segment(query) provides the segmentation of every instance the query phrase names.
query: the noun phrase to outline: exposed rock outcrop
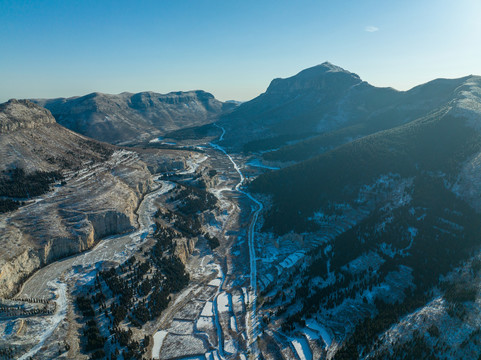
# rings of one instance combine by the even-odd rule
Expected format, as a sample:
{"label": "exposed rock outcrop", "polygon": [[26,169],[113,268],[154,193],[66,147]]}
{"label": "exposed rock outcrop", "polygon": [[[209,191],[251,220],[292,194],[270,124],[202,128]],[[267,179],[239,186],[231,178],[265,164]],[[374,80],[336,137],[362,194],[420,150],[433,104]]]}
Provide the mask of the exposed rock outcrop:
{"label": "exposed rock outcrop", "polygon": [[94,236],[93,237],[95,241],[106,236],[116,234],[122,233],[133,229],[134,222],[125,213],[121,213],[113,211],[108,211],[103,213],[94,213],[88,215],[89,222],[92,224]]}
{"label": "exposed rock outcrop", "polygon": [[0,263],[0,297],[7,297],[12,295],[18,291],[20,284],[42,265],[42,262],[38,252],[32,249],[29,249],[24,251],[18,256],[9,261]]}
{"label": "exposed rock outcrop", "polygon": [[47,110],[34,104],[30,101],[26,100],[19,100],[13,99],[0,105],[0,134],[3,134],[15,131],[19,129],[31,129],[48,124],[54,124],[55,120],[51,113]]}
{"label": "exposed rock outcrop", "polygon": [[189,237],[191,238],[184,238],[176,239],[176,245],[174,251],[174,256],[176,256],[180,259],[182,263],[186,264],[189,257],[193,252],[194,251],[197,240],[196,236],[195,238]]}

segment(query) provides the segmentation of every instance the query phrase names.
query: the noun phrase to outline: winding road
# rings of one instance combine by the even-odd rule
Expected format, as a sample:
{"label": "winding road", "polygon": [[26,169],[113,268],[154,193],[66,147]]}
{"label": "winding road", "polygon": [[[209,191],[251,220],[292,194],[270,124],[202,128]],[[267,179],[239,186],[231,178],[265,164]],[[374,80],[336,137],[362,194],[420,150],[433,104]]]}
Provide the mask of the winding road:
{"label": "winding road", "polygon": [[[249,292],[250,306],[246,309],[248,309],[246,324],[248,339],[248,344],[250,351],[250,357],[256,359],[258,358],[257,337],[258,333],[257,304],[257,270],[255,246],[255,228],[259,215],[263,208],[263,205],[249,193],[240,189],[244,182],[245,178],[239,167],[230,154],[221,146],[215,143],[209,144],[214,148],[224,153],[233,165],[240,177],[240,180],[235,187],[234,190],[241,194],[243,194],[256,204],[256,208],[252,212],[252,216],[248,231],[248,242],[250,266],[250,287]],[[225,129],[215,123],[215,126],[221,129],[222,133],[217,142],[222,141],[225,134]]]}

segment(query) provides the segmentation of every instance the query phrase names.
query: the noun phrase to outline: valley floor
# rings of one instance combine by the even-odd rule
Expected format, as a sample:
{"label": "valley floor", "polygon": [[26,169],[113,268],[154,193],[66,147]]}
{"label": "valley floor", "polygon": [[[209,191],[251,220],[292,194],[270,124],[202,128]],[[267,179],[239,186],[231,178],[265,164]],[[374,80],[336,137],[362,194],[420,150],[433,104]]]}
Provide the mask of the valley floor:
{"label": "valley floor", "polygon": [[[149,351],[151,357],[161,359],[199,358],[214,359],[237,358],[243,359],[260,357],[257,342],[259,327],[257,312],[257,282],[255,246],[255,229],[258,215],[262,207],[261,203],[240,188],[245,178],[236,161],[219,146],[205,144],[205,154],[187,162],[186,168],[176,174],[170,173],[171,178],[178,176],[187,179],[206,164],[219,173],[220,182],[207,190],[218,198],[217,217],[203,227],[207,232],[221,239],[221,246],[214,251],[200,241],[185,265],[191,279],[187,287],[175,295],[169,306],[158,319],[146,323],[134,336],[153,335]],[[155,229],[153,217],[159,205],[159,197],[166,198],[176,185],[165,178],[156,180],[156,189],[146,195],[137,211],[139,226],[136,231],[103,239],[91,250],[53,263],[39,270],[24,283],[19,293],[13,299],[1,301],[7,306],[23,310],[22,316],[0,317],[0,329],[4,331],[0,343],[1,347],[24,359],[32,357],[43,359],[58,357],[68,357],[85,358],[79,351],[79,326],[75,320],[72,294],[86,284],[92,283],[99,271],[114,265],[123,263],[135,254],[151,245],[149,241]],[[38,303],[47,304],[51,310],[40,309],[38,314],[27,314],[26,310]]]}
{"label": "valley floor", "polygon": [[[215,209],[199,214],[203,236],[197,236],[197,243],[187,243],[183,261],[190,278],[188,285],[170,295],[170,302],[160,315],[139,325],[125,319],[118,327],[131,332],[131,338],[141,344],[145,344],[143,358],[164,360],[277,359],[313,360],[333,358],[340,344],[362,319],[376,313],[375,297],[402,299],[404,290],[412,283],[412,271],[405,265],[389,273],[382,282],[344,299],[334,306],[321,306],[308,317],[293,320],[302,309],[302,300],[298,294],[304,280],[308,278],[312,290],[328,289],[341,279],[331,269],[332,240],[362,221],[370,211],[368,203],[357,208],[344,207],[342,216],[329,217],[318,213],[315,220],[322,225],[318,232],[301,234],[289,233],[281,237],[260,230],[263,221],[262,210],[269,206],[269,199],[255,197],[245,190],[244,183],[270,168],[261,166],[260,160],[230,154],[216,142],[199,144],[196,152],[186,160],[184,169],[156,174],[154,189],[144,197],[137,210],[138,228],[132,232],[105,238],[89,251],[55,262],[39,270],[28,279],[14,298],[1,300],[0,305],[0,358],[41,359],[64,358],[88,359],[93,354],[84,351],[83,323],[74,300],[87,288],[91,289],[103,271],[124,266],[132,257],[143,258],[155,247],[155,234],[159,210],[171,211],[178,205],[177,190],[197,183],[202,174],[215,171],[215,181],[205,181],[205,190],[217,198]],[[404,319],[381,335],[378,348],[362,357],[369,358],[389,351],[392,343],[417,329]],[[354,274],[366,271],[375,274],[384,260],[376,253],[367,253],[351,261],[346,269]],[[440,298],[411,313],[410,317],[435,318],[437,313],[443,313],[442,320],[449,324],[445,301]],[[98,328],[108,339],[106,351],[118,341],[111,335],[112,322],[103,307],[99,306],[97,319],[103,319]],[[326,273],[312,279],[304,275],[309,262],[318,254],[327,266]],[[477,335],[478,322],[472,320],[473,326],[464,325],[463,340]],[[205,234],[219,239],[220,245],[212,251]],[[162,218],[164,225],[171,230],[175,228],[175,220]],[[394,182],[395,193],[401,192],[403,183]],[[467,346],[463,353],[471,354],[473,350]],[[183,152],[187,147],[178,145]]]}
{"label": "valley floor", "polygon": [[[169,305],[158,318],[149,321],[139,328],[127,323],[121,325],[133,331],[132,337],[140,342],[146,335],[152,338],[143,357],[158,359],[213,359],[293,359],[306,360],[326,358],[329,350],[337,348],[336,339],[343,335],[345,320],[357,313],[368,313],[353,303],[345,303],[334,313],[309,319],[306,324],[286,333],[280,329],[286,317],[296,311],[295,305],[284,315],[276,314],[285,302],[294,302],[296,284],[292,280],[299,271],[309,250],[325,246],[337,235],[359,221],[359,212],[329,223],[323,235],[307,236],[288,234],[281,239],[271,234],[260,232],[259,215],[264,205],[243,188],[244,182],[270,168],[261,166],[259,161],[231,155],[215,142],[200,145],[202,152],[188,159],[184,169],[156,175],[155,189],[145,196],[138,209],[138,229],[130,233],[108,237],[102,240],[91,250],[53,263],[39,270],[25,282],[21,290],[13,300],[3,300],[5,306],[21,309],[22,316],[0,317],[0,330],[4,333],[0,340],[0,346],[25,360],[32,356],[39,359],[64,358],[88,359],[82,352],[81,326],[73,300],[85,286],[93,283],[100,271],[125,263],[133,255],[140,256],[153,247],[154,217],[158,209],[163,207],[173,195],[176,187],[192,183],[204,169],[216,170],[217,181],[207,184],[207,190],[217,198],[217,207],[202,223],[203,231],[220,239],[220,246],[213,251],[204,241],[198,241],[190,256],[186,257],[185,266],[191,278],[187,287],[173,295]],[[280,293],[284,294],[283,302],[270,304]],[[38,313],[25,313],[31,309],[37,309]],[[108,324],[100,324],[103,332]]]}

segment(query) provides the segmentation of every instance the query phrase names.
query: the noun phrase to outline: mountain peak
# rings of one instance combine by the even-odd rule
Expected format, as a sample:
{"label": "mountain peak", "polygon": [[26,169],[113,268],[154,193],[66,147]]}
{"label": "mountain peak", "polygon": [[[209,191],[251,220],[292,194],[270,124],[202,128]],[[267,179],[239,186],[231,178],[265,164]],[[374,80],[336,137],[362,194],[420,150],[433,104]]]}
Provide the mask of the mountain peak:
{"label": "mountain peak", "polygon": [[327,61],[319,65],[314,66],[310,68],[303,70],[316,69],[322,69],[327,72],[327,71],[332,72],[337,72],[350,73],[350,72],[338,66]]}
{"label": "mountain peak", "polygon": [[343,87],[348,88],[362,82],[359,76],[329,62],[325,62],[323,63],[306,69],[291,77],[285,79],[277,78],[272,81],[266,92],[268,93],[287,92],[311,89],[314,90],[322,90],[330,88],[336,88]]}
{"label": "mountain peak", "polygon": [[360,77],[356,74],[350,72],[340,67],[329,62],[324,62],[324,63],[305,69],[298,73],[295,77],[316,77],[330,75],[345,74],[350,76],[360,81]]}

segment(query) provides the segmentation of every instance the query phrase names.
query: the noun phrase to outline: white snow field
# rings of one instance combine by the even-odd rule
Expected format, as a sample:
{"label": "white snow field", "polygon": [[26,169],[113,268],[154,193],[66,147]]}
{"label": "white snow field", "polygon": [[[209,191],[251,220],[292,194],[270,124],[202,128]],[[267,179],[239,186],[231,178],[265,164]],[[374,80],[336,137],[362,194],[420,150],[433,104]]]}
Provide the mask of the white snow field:
{"label": "white snow field", "polygon": [[168,333],[165,331],[161,330],[161,331],[156,332],[153,337],[153,341],[154,341],[152,349],[152,354],[151,354],[153,359],[159,359],[159,356],[161,348],[163,344],[163,342]]}

